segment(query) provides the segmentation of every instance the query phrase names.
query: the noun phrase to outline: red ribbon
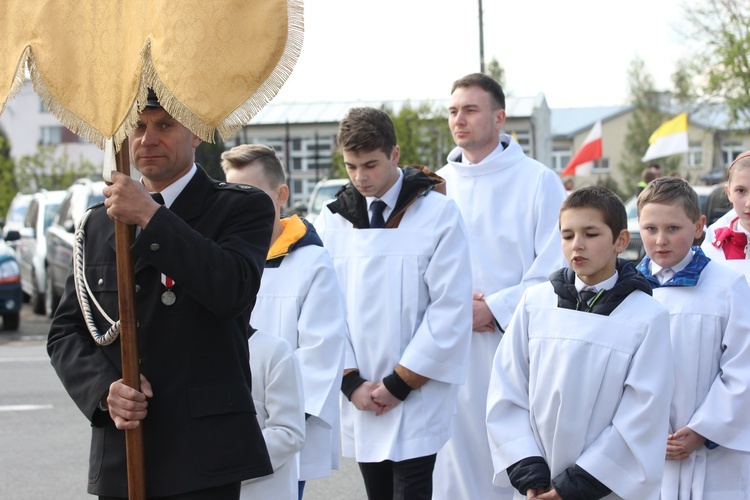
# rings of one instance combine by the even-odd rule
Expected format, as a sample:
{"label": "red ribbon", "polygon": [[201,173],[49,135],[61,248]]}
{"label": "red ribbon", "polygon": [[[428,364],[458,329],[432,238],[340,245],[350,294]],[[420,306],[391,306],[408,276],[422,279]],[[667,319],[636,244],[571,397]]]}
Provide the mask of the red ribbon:
{"label": "red ribbon", "polygon": [[747,233],[735,231],[731,229],[740,218],[735,218],[728,227],[724,227],[716,229],[714,239],[711,243],[717,248],[722,248],[726,259],[728,260],[745,259],[746,257],[745,249],[748,243]]}

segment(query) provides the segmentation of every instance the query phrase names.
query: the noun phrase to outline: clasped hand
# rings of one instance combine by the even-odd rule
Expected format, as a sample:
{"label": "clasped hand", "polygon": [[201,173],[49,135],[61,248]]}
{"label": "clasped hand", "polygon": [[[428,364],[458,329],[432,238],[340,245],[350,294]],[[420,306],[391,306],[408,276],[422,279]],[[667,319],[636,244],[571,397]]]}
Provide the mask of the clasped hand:
{"label": "clasped hand", "polygon": [[358,410],[375,412],[377,417],[396,407],[401,401],[390,393],[384,385],[382,381],[376,384],[367,380],[357,388],[352,394],[351,401]]}

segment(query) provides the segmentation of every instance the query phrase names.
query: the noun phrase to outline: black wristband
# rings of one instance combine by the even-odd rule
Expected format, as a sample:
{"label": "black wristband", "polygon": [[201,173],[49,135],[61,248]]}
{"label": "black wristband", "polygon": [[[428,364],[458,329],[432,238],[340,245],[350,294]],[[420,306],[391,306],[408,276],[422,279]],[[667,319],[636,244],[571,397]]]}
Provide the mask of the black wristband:
{"label": "black wristband", "polygon": [[546,488],[550,486],[551,479],[549,467],[544,459],[538,456],[525,458],[513,464],[506,469],[511,485],[524,496],[529,488]]}
{"label": "black wristband", "polygon": [[341,389],[342,393],[346,396],[349,401],[351,400],[352,393],[362,384],[367,381],[359,376],[359,371],[352,371],[346,375],[342,378]]}
{"label": "black wristband", "polygon": [[383,379],[383,383],[386,388],[392,395],[401,401],[404,401],[413,389],[399,376],[395,370],[392,373]]}
{"label": "black wristband", "polygon": [[578,465],[577,464],[564,470],[556,477],[552,481],[552,485],[555,489],[560,497],[564,499],[573,498],[582,498],[596,500],[603,498],[611,493],[611,489],[601,482]]}

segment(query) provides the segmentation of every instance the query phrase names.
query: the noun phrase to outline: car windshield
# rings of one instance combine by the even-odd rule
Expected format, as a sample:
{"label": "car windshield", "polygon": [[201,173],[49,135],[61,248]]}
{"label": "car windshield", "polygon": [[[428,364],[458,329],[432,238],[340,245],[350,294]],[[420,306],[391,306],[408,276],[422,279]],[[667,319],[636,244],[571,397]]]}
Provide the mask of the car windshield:
{"label": "car windshield", "polygon": [[23,201],[19,201],[16,205],[12,206],[8,214],[8,222],[15,222],[22,223],[28,208],[29,202],[25,200]]}
{"label": "car windshield", "polygon": [[45,205],[44,226],[45,231],[51,224],[53,220],[60,205],[60,203],[49,203]]}
{"label": "car windshield", "polygon": [[328,201],[336,197],[336,194],[341,187],[342,186],[336,185],[322,187],[321,186],[317,192],[316,197],[313,204],[313,212],[318,213],[322,210],[323,205]]}

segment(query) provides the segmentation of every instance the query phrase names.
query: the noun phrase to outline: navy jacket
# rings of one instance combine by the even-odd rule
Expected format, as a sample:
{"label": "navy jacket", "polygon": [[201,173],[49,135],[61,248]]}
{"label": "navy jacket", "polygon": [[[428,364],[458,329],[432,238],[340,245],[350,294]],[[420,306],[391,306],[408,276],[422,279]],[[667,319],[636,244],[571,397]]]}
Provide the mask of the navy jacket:
{"label": "navy jacket", "polygon": [[[274,210],[270,198],[258,189],[214,181],[200,168],[169,209],[161,207],[133,243],[140,370],[153,386],[154,396],[149,400],[148,415],[143,422],[147,496],[162,496],[214,487],[268,474],[273,471],[256,417],[251,392],[247,329],[271,238]],[[49,330],[48,351],[54,368],[72,399],[93,425],[88,492],[97,495],[127,497],[124,431],[117,430],[108,414],[97,407],[112,382],[121,378],[120,341],[100,348],[88,333],[74,289],[73,278],[69,276],[61,303]],[[120,317],[118,311],[114,225],[103,206],[94,209],[85,226],[85,274],[93,295],[112,319]],[[174,279],[175,304],[168,306],[161,302],[161,273]],[[102,334],[110,326],[92,304],[95,321]]]}

